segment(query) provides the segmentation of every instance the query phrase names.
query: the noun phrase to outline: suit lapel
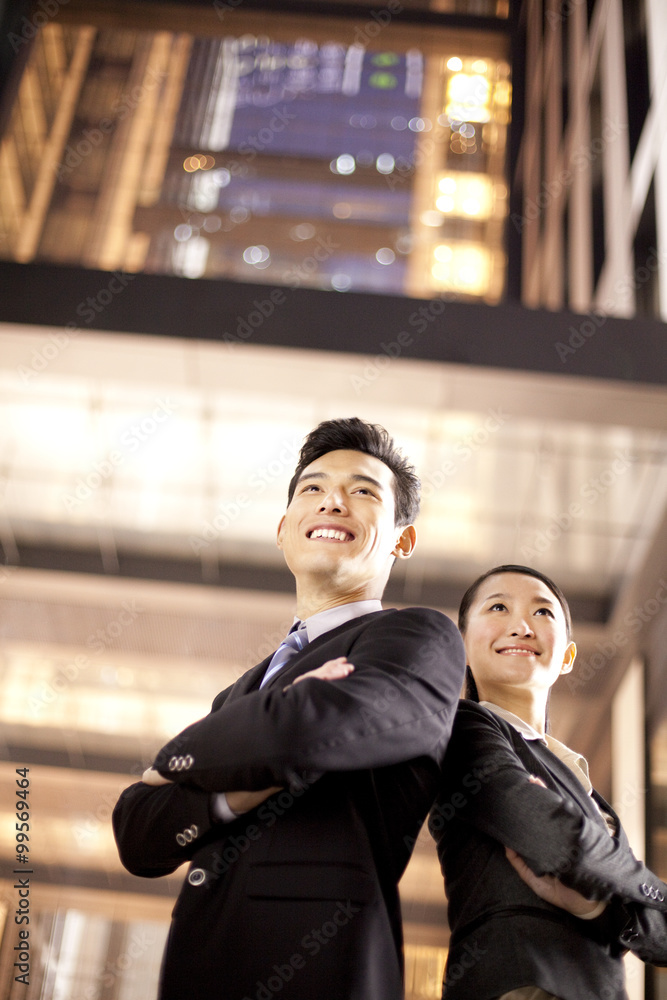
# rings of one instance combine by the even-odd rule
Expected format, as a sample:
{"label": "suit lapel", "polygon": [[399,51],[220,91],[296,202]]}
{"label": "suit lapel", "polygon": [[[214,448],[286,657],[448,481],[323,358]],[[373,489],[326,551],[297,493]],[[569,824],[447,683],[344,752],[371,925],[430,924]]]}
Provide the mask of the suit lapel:
{"label": "suit lapel", "polygon": [[259,664],[246,671],[234,684],[227,700],[230,701],[236,698],[258,689],[273,654],[271,654]]}
{"label": "suit lapel", "polygon": [[549,773],[552,779],[558,786],[562,787],[569,797],[575,798],[582,810],[591,818],[604,824],[604,820],[581,782],[566,764],[539,741],[535,741],[535,746],[531,748],[536,757],[538,757],[542,765]]}
{"label": "suit lapel", "polygon": [[[344,654],[341,650],[345,645],[346,634],[364,627],[369,619],[386,612],[380,611],[353,618],[319,636],[292,657],[282,670],[275,674],[266,685],[267,691],[276,686],[282,688],[292,683],[296,677],[320,666],[327,660]],[[258,685],[271,658],[270,656],[264,663],[248,672],[252,674],[262,667]]]}

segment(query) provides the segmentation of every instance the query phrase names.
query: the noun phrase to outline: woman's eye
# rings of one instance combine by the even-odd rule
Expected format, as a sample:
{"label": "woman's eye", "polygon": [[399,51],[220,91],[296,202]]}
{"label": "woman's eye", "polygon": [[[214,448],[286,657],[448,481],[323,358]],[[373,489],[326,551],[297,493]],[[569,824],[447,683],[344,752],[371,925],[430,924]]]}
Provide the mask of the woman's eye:
{"label": "woman's eye", "polygon": [[506,610],[506,606],[502,603],[501,602],[497,602],[491,606],[489,610]]}
{"label": "woman's eye", "polygon": [[537,609],[536,614],[545,614],[551,617],[554,617],[553,613],[550,608],[541,608]]}

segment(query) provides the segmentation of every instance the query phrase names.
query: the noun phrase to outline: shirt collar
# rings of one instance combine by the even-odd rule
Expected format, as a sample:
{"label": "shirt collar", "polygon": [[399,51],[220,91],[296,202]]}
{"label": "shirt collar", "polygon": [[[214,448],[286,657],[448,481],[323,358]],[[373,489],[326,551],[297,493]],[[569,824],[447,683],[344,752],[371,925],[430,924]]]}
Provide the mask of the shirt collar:
{"label": "shirt collar", "polygon": [[340,625],[357,617],[382,610],[381,600],[363,600],[342,605],[317,613],[304,620],[303,625],[306,629],[309,642]]}
{"label": "shirt collar", "polygon": [[590,795],[592,788],[590,780],[587,760],[581,755],[571,749],[550,735],[543,735],[519,717],[505,709],[485,700],[479,703],[511,725],[527,740],[539,740],[567,765],[578,777]]}
{"label": "shirt collar", "polygon": [[526,722],[519,717],[507,710],[488,701],[481,701],[480,705],[491,711],[514,727],[526,740],[538,740],[547,745],[545,737]]}

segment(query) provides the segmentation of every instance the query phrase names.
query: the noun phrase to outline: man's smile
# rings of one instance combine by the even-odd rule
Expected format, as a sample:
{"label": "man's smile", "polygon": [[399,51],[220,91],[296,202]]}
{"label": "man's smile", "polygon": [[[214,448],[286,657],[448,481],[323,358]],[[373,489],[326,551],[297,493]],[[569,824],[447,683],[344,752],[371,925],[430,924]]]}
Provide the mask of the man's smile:
{"label": "man's smile", "polygon": [[346,531],[339,528],[325,527],[317,527],[307,533],[307,537],[312,540],[316,539],[320,539],[337,542],[347,542],[354,539],[354,535]]}

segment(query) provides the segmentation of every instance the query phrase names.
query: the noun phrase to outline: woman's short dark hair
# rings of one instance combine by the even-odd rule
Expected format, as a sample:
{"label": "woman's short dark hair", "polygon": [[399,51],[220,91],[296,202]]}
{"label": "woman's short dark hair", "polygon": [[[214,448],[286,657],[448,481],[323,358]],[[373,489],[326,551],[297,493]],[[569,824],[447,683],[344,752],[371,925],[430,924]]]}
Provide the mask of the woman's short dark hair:
{"label": "woman's short dark hair", "polygon": [[323,421],[307,436],[301,449],[297,466],[288,488],[288,506],[292,499],[299,477],[310,464],[327,453],[338,450],[352,450],[367,454],[382,461],[394,474],[393,486],[395,509],[395,526],[411,525],[419,514],[421,484],[413,465],[403,456],[386,430],[379,425],[368,423],[357,417]]}
{"label": "woman's short dark hair", "polygon": [[[561,589],[545,574],[538,570],[521,565],[508,564],[495,567],[489,570],[477,578],[468,588],[461,599],[458,615],[458,626],[461,634],[465,636],[470,608],[482,583],[491,576],[503,573],[515,573],[533,577],[544,583],[557,599],[563,611],[566,627],[566,635],[569,643],[572,633],[572,626],[571,615],[568,603]],[[471,700],[478,701],[479,697],[470,666],[466,666],[465,685],[465,697]]]}

